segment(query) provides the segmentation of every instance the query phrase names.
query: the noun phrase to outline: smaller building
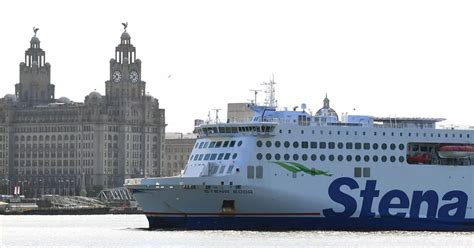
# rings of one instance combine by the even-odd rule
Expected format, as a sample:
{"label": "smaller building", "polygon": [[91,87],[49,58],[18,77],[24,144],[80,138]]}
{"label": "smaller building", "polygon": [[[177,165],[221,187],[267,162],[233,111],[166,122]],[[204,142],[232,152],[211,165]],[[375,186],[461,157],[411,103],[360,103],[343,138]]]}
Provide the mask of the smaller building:
{"label": "smaller building", "polygon": [[192,133],[188,134],[176,133],[166,133],[165,138],[165,153],[164,164],[161,169],[161,173],[160,173],[162,177],[173,176],[179,175],[185,167],[197,138],[197,134]]}
{"label": "smaller building", "polygon": [[252,111],[250,103],[228,103],[227,114],[227,121],[228,123],[241,122],[248,122],[252,119],[254,115],[254,111]]}

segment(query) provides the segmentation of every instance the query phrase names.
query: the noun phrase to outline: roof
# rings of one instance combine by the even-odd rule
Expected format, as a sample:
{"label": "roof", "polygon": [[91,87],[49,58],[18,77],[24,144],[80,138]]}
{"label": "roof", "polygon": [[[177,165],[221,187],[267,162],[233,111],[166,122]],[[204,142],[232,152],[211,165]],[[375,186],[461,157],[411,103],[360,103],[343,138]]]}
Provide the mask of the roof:
{"label": "roof", "polygon": [[413,117],[374,117],[374,121],[383,122],[395,122],[393,121],[400,122],[425,122],[423,123],[430,122],[440,122],[446,120],[445,118],[433,118]]}

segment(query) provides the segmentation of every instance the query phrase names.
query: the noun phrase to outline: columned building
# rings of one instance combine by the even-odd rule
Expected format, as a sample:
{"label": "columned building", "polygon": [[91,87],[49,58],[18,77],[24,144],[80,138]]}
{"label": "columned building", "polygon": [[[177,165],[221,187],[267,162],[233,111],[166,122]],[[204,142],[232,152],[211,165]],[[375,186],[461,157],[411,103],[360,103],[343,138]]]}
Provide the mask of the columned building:
{"label": "columned building", "polygon": [[20,186],[23,194],[29,197],[45,194],[75,195],[82,194],[93,195],[103,187],[122,187],[125,178],[159,176],[164,152],[165,118],[165,110],[159,108],[159,101],[146,93],[146,85],[141,76],[141,61],[136,58],[136,49],[131,43],[131,37],[125,30],[122,34],[120,44],[116,47],[114,58],[110,60],[110,78],[105,83],[105,96],[95,91],[87,95],[84,102],[73,102],[64,97],[55,99],[55,86],[50,82],[51,74],[51,66],[46,62],[45,53],[40,46],[40,41],[36,35],[31,39],[30,47],[25,53],[25,61],[20,64],[20,82],[15,85],[15,94],[8,94],[0,100],[0,194],[11,193],[14,186]]}

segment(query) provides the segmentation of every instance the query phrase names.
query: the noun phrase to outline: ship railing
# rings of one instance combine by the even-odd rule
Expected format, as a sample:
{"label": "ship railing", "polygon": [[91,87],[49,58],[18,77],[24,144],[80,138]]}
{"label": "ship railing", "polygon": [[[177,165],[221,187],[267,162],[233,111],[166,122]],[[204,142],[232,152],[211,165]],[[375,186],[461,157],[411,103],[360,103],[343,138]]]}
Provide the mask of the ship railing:
{"label": "ship railing", "polygon": [[206,124],[198,126],[196,130],[200,136],[232,136],[241,134],[244,135],[252,135],[267,136],[272,135],[274,130],[278,123],[272,122],[248,122],[246,123],[226,123]]}

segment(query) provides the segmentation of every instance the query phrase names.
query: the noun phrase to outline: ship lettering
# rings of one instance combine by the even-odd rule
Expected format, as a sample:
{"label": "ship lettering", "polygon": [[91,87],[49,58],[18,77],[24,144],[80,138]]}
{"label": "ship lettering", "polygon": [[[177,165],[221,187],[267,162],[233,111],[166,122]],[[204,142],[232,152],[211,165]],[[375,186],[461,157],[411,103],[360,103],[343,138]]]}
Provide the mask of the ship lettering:
{"label": "ship lettering", "polygon": [[[420,218],[420,209],[426,210],[425,214],[426,218],[453,219],[461,219],[465,218],[468,200],[468,196],[465,192],[458,190],[449,191],[443,195],[441,200],[436,191],[432,190],[422,191],[413,191],[410,199],[407,193],[398,189],[391,190],[380,196],[380,190],[376,189],[377,180],[367,180],[365,188],[361,190],[359,195],[362,199],[362,205],[360,209],[360,217],[374,217],[378,215],[383,217]],[[348,177],[342,177],[333,181],[329,187],[328,192],[330,198],[335,202],[343,206],[344,211],[336,211],[332,208],[324,209],[323,214],[327,217],[338,217],[349,218],[355,213],[359,206],[355,198],[341,190],[347,188],[354,190],[358,189],[359,185],[356,180]],[[378,206],[378,213],[374,212],[372,208],[374,199],[381,197]]]}

